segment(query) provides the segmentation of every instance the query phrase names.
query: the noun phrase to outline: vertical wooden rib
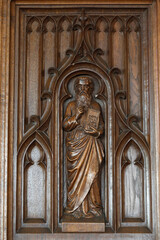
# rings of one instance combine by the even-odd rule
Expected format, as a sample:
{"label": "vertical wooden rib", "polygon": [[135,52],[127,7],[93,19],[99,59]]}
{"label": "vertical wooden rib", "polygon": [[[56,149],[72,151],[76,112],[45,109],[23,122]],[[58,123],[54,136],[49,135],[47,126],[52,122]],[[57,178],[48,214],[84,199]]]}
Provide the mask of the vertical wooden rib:
{"label": "vertical wooden rib", "polygon": [[67,17],[63,17],[59,22],[58,31],[59,29],[58,45],[59,43],[59,61],[60,63],[64,59],[66,55],[66,51],[72,46],[72,36],[71,31],[70,27],[71,29],[71,24]]}
{"label": "vertical wooden rib", "polygon": [[49,76],[48,71],[49,68],[51,67],[55,67],[56,60],[55,57],[56,57],[55,50],[56,46],[55,45],[55,24],[52,18],[48,17],[49,18],[46,18],[43,24],[43,64],[44,76],[44,80],[42,84],[42,89],[44,89],[45,85],[46,82]]}
{"label": "vertical wooden rib", "polygon": [[[71,24],[70,20],[66,17],[65,16],[61,18],[58,24],[58,49],[59,53],[58,60],[58,65],[61,64],[65,63],[66,53],[67,50],[73,47],[73,33],[71,28]],[[58,200],[57,204],[58,206],[57,217],[58,223],[59,223],[63,213],[63,187],[64,189],[63,183],[64,179],[63,178],[63,169],[62,156],[60,152],[59,163],[59,171],[57,171],[58,175],[59,186],[58,189]],[[60,138],[60,147],[61,145],[62,141]],[[62,121],[62,119],[59,120]]]}
{"label": "vertical wooden rib", "polygon": [[[54,21],[51,17],[48,17],[44,20],[43,25],[43,60],[42,58],[43,64],[43,77],[41,85],[42,91],[41,89],[42,93],[45,89],[45,86],[47,82],[48,76],[49,78],[48,69],[52,67],[56,67],[56,35],[55,30],[56,32],[56,27]],[[42,114],[44,110],[45,109],[46,103],[45,101],[42,101]]]}
{"label": "vertical wooden rib", "polygon": [[135,18],[131,18],[128,22],[127,27],[128,25],[128,32],[127,37],[128,35],[127,43],[128,41],[128,82],[129,80],[128,87],[129,87],[128,92],[128,113],[130,114],[134,114],[141,117],[142,102],[141,101],[141,58],[140,33],[140,26],[138,20]]}
{"label": "vertical wooden rib", "polygon": [[109,39],[108,28],[109,28],[107,20],[105,18],[101,17],[102,18],[99,18],[96,24],[96,38],[95,40],[96,44],[96,48],[99,48],[103,50],[104,54],[104,55],[101,56],[105,62],[106,62],[108,66],[109,64],[109,55],[108,57],[109,49],[109,41],[108,37]]}
{"label": "vertical wooden rib", "polygon": [[[115,17],[117,18],[114,18],[111,24],[111,36],[112,42],[111,53],[112,53],[111,57],[112,67],[120,69],[121,73],[120,75],[121,81],[124,90],[126,85],[125,72],[125,37],[124,30],[125,30],[123,21],[122,20],[120,17]],[[126,110],[126,103],[124,100],[122,103],[125,110]]]}
{"label": "vertical wooden rib", "polygon": [[[119,18],[115,18],[112,23],[111,29],[112,33],[112,66],[120,69],[123,75],[124,69],[124,26],[122,20]],[[122,79],[123,81],[123,78]]]}
{"label": "vertical wooden rib", "polygon": [[41,81],[39,78],[40,68],[40,52],[41,34],[41,30],[40,32],[41,27],[39,21],[35,18],[34,18],[29,21],[27,28],[27,56],[26,77],[26,92],[25,111],[26,123],[30,122],[29,121],[29,118],[33,115],[39,115],[40,113],[40,92],[39,94],[40,89],[40,85],[39,85]]}

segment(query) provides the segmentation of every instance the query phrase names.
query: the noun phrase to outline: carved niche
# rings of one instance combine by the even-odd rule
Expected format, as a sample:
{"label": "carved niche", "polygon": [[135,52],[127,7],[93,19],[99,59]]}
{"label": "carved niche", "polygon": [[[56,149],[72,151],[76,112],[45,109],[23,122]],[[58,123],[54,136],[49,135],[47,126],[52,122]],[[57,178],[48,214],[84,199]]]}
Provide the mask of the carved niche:
{"label": "carved niche", "polygon": [[62,230],[62,220],[64,216],[67,200],[67,181],[66,146],[65,142],[66,136],[63,126],[64,117],[67,106],[75,98],[74,81],[78,76],[87,76],[93,80],[94,85],[93,98],[99,104],[104,124],[104,132],[101,136],[101,141],[104,147],[104,157],[101,169],[101,181],[100,187],[102,207],[105,221],[104,232],[142,232],[146,233],[151,231],[151,194],[150,171],[150,155],[149,104],[149,86],[148,73],[147,32],[146,24],[147,14],[143,9],[113,9],[103,8],[92,9],[88,7],[82,9],[78,7],[66,9],[64,15],[64,9],[58,7],[54,9],[29,9],[21,10],[21,19],[19,27],[19,39],[20,43],[18,65],[19,76],[18,81],[18,103],[17,122],[18,126],[17,137],[17,170],[16,215],[16,232],[46,232],[51,233]]}

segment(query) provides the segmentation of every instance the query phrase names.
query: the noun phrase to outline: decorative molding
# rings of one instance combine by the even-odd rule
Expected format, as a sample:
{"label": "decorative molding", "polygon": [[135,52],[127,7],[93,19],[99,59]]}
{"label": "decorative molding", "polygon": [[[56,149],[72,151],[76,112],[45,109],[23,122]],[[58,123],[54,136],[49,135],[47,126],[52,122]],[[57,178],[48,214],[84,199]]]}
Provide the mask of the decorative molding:
{"label": "decorative molding", "polygon": [[10,113],[12,112],[12,108],[9,108],[9,92],[10,94],[9,87],[9,72],[10,64],[9,66],[10,44],[10,0],[0,0],[0,19],[1,17],[0,26],[0,60],[1,58],[0,73],[1,82],[0,93],[0,126],[1,124],[0,133],[0,154],[1,158],[0,165],[0,239],[7,240],[7,203],[9,203],[8,198],[8,139],[8,134],[10,127],[10,122],[8,122]]}
{"label": "decorative molding", "polygon": [[[0,228],[1,230],[0,237],[5,240],[7,239],[7,200],[8,192],[7,188],[8,182],[11,183],[9,179],[7,174],[8,170],[8,140],[9,142],[9,159],[12,159],[12,152],[13,128],[13,81],[10,82],[10,89],[9,86],[9,64],[10,27],[9,23],[10,21],[10,1],[14,6],[14,1],[1,0],[0,8],[2,15],[2,21],[0,26],[1,46],[1,50],[0,52],[2,63],[0,71],[2,77],[1,80],[1,97],[0,110],[1,116],[0,121],[2,126],[0,131],[1,141],[0,156],[1,154],[0,175],[1,184],[0,191],[0,216],[1,214],[0,223]],[[109,4],[131,4],[136,3],[142,5],[148,4],[152,4],[151,8],[151,14],[154,19],[153,29],[153,33],[152,37],[154,49],[153,48],[154,56],[153,55],[154,63],[154,75],[154,80],[155,118],[154,120],[156,128],[155,138],[156,152],[154,149],[154,155],[156,159],[156,163],[157,195],[160,191],[159,186],[159,159],[159,146],[158,142],[159,136],[159,129],[158,125],[159,120],[158,99],[159,94],[157,90],[158,90],[158,68],[157,70],[158,62],[157,44],[157,40],[159,37],[159,33],[157,30],[157,25],[159,26],[157,19],[160,15],[159,1],[157,0],[157,5],[151,1],[122,1],[116,1],[111,1],[106,3]],[[59,3],[59,1],[47,1],[43,4],[66,4],[66,1]],[[160,218],[158,218],[157,225],[157,230],[155,234],[158,240],[159,229],[160,227]],[[32,5],[33,1],[25,1],[16,1],[16,4],[20,3],[23,4],[28,4]],[[10,138],[8,138],[8,114],[9,116],[9,122]],[[155,214],[158,214],[159,204],[159,200],[157,196],[157,211]],[[43,1],[37,1],[33,3],[38,6]],[[8,199],[8,205],[12,205],[12,198]],[[105,0],[97,3],[100,4],[106,4]],[[11,240],[11,234],[9,232],[8,239]],[[68,4],[72,4],[76,2],[70,1],[69,0]],[[10,108],[9,103],[8,94],[10,94]],[[139,239],[143,238],[142,234],[139,234]],[[70,51],[69,56],[73,55],[73,51]],[[11,174],[12,167],[10,165],[9,170]],[[157,9],[157,16],[153,16]],[[57,76],[52,76],[52,81]],[[125,234],[121,233],[124,240]],[[25,240],[27,235],[23,234]],[[15,50],[10,49],[11,53]],[[102,54],[103,54],[103,51],[98,51]],[[13,39],[11,44],[13,47]],[[149,238],[153,234],[149,234]],[[69,236],[71,240],[73,236]],[[44,126],[45,131],[47,126]],[[137,126],[136,130],[140,127]],[[83,3],[80,0],[79,3]],[[152,53],[151,49],[150,56]],[[6,39],[6,41],[3,40]],[[120,133],[123,134],[123,132]]]}

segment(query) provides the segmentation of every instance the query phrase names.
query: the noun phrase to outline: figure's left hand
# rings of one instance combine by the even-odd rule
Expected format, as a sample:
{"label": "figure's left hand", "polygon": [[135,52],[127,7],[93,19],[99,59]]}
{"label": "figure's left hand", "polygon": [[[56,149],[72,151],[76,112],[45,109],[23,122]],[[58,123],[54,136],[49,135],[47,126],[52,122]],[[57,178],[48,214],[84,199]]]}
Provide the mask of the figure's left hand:
{"label": "figure's left hand", "polygon": [[91,135],[97,138],[100,136],[100,132],[96,129],[93,127],[89,127],[92,129],[84,129],[84,130],[86,133]]}

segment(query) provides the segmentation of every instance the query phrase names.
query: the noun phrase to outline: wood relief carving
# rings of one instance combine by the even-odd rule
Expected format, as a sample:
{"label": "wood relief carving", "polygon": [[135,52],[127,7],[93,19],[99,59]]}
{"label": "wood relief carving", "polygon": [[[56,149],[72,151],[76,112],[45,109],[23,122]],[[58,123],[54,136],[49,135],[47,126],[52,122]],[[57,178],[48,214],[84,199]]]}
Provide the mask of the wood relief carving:
{"label": "wood relief carving", "polygon": [[[123,175],[122,184],[122,194],[123,202],[126,203],[122,205],[123,207],[122,213],[123,215],[123,221],[133,221],[133,217],[138,219],[135,220],[138,221],[143,222],[144,220],[143,198],[144,196],[143,187],[143,172],[144,164],[142,155],[140,150],[133,140],[131,140],[127,145],[123,153],[122,164],[122,177]],[[125,168],[129,168],[125,170]],[[135,194],[136,196],[133,195]]]}
{"label": "wood relief carving", "polygon": [[[41,146],[36,142],[34,142],[28,149],[24,162],[24,169],[25,189],[24,194],[25,192],[25,202],[27,203],[25,206],[25,212],[24,221],[34,218],[36,218],[43,219],[45,222],[45,192],[47,187],[46,184],[46,169],[47,165],[46,158],[45,154]],[[39,178],[39,182],[37,184],[36,182],[37,178]],[[34,182],[30,182],[30,178],[32,178]],[[36,198],[35,200],[34,194],[36,194]],[[35,206],[33,211],[32,207]]]}
{"label": "wood relief carving", "polygon": [[72,215],[76,218],[91,218],[99,216],[102,216],[102,209],[100,187],[100,169],[104,154],[103,146],[99,138],[104,130],[104,125],[101,112],[101,108],[99,104],[92,99],[92,93],[94,88],[92,80],[86,76],[81,76],[75,80],[74,87],[76,93],[76,97],[75,101],[70,102],[67,106],[64,120],[63,125],[64,129],[68,132],[66,139],[66,156],[68,177],[67,178],[68,185],[67,194],[67,206],[64,212],[69,215]]}
{"label": "wood relief carving", "polygon": [[[87,231],[84,225],[81,229],[67,227],[63,228],[64,218],[69,215],[75,223],[79,220],[87,225],[96,217],[102,217],[103,221],[96,219],[97,223],[103,224],[102,229],[94,227],[88,231],[125,232],[139,232],[146,233],[151,231],[152,224],[151,207],[150,159],[149,100],[149,88],[147,67],[148,57],[146,48],[147,40],[147,32],[146,23],[142,21],[148,17],[143,9],[134,10],[128,9],[114,9],[100,8],[94,9],[77,7],[73,9],[69,7],[65,10],[58,7],[54,10],[26,9],[21,15],[22,20],[19,27],[21,44],[19,58],[18,124],[17,143],[17,195],[16,199],[17,223],[17,232],[45,232],[52,233],[58,231],[72,232],[77,231]],[[35,197],[38,191],[40,196]]]}
{"label": "wood relief carving", "polygon": [[[128,98],[130,99],[129,108],[129,114],[136,114],[137,116],[141,116],[141,106],[142,102],[141,97],[140,91],[141,93],[141,73],[141,64],[137,64],[141,59],[141,48],[140,43],[141,45],[140,36],[140,31],[141,31],[139,22],[135,18],[131,18],[127,26],[128,27],[127,31],[128,51],[128,62],[129,60],[128,69],[128,75],[130,87],[131,90],[128,93]],[[133,42],[134,44],[134,49],[133,46]]]}

